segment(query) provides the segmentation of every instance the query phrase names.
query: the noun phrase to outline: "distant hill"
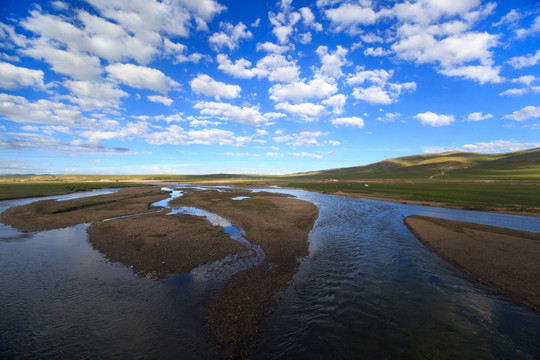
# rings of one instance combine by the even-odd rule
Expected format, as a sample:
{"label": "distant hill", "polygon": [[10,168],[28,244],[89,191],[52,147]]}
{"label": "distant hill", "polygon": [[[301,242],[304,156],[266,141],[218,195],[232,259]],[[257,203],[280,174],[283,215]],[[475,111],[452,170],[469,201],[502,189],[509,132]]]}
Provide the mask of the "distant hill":
{"label": "distant hill", "polygon": [[415,155],[388,159],[375,163],[363,166],[327,170],[305,174],[298,174],[299,177],[315,179],[360,180],[391,179],[434,179],[442,177],[449,179],[540,179],[540,148],[514,152],[493,154],[486,154],[467,152],[447,152],[443,153]]}

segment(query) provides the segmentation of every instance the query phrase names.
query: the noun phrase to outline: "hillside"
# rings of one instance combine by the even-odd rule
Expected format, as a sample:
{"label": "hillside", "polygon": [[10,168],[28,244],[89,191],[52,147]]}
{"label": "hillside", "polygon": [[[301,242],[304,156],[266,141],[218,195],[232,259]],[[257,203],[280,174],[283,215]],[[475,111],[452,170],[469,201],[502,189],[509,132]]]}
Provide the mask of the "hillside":
{"label": "hillside", "polygon": [[434,154],[415,155],[389,159],[363,166],[327,170],[298,176],[300,177],[315,179],[360,180],[405,179],[468,179],[472,180],[479,179],[532,179],[540,179],[540,148],[507,153],[487,154],[464,152],[449,152]]}

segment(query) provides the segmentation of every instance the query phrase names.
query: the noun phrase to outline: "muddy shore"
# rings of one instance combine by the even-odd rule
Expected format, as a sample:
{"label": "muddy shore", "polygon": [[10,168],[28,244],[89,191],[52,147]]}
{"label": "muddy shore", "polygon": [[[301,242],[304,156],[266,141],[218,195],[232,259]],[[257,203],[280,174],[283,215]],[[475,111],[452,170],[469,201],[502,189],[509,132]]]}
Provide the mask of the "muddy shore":
{"label": "muddy shore", "polygon": [[404,219],[404,222],[411,231],[424,245],[467,275],[521,304],[540,312],[540,234],[536,233],[450,220],[413,215]]}

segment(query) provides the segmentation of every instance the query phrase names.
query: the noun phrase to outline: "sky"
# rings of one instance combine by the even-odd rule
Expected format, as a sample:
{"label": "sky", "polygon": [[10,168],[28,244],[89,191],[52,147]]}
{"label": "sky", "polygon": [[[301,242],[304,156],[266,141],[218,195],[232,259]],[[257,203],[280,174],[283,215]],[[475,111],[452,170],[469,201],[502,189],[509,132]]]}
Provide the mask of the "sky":
{"label": "sky", "polygon": [[532,0],[493,1],[471,0],[280,0],[111,0],[55,1],[0,0],[0,174],[205,174],[209,173],[282,174],[363,165],[394,157],[433,152],[464,151],[495,153],[540,147],[540,2]]}

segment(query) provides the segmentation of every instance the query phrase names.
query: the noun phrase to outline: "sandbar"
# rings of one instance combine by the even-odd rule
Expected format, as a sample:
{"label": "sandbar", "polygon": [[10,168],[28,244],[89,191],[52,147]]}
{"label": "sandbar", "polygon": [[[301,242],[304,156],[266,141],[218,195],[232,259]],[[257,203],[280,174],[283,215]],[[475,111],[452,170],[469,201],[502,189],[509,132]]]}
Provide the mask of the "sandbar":
{"label": "sandbar", "polygon": [[529,232],[497,227],[416,215],[404,218],[404,222],[411,231],[424,245],[467,275],[521,304],[540,312],[540,233]]}
{"label": "sandbar", "polygon": [[[216,295],[209,302],[208,326],[215,346],[231,349],[233,356],[237,356],[239,351],[257,334],[259,324],[265,313],[273,307],[281,293],[287,286],[298,269],[300,259],[308,255],[308,235],[318,216],[318,208],[310,202],[291,198],[286,195],[264,192],[252,193],[248,191],[237,190],[222,192],[193,190],[172,201],[173,206],[195,206],[218,214],[245,230],[245,236],[251,243],[261,246],[266,255],[263,264],[236,275],[221,287]],[[242,200],[231,200],[240,196],[249,197]]]}

